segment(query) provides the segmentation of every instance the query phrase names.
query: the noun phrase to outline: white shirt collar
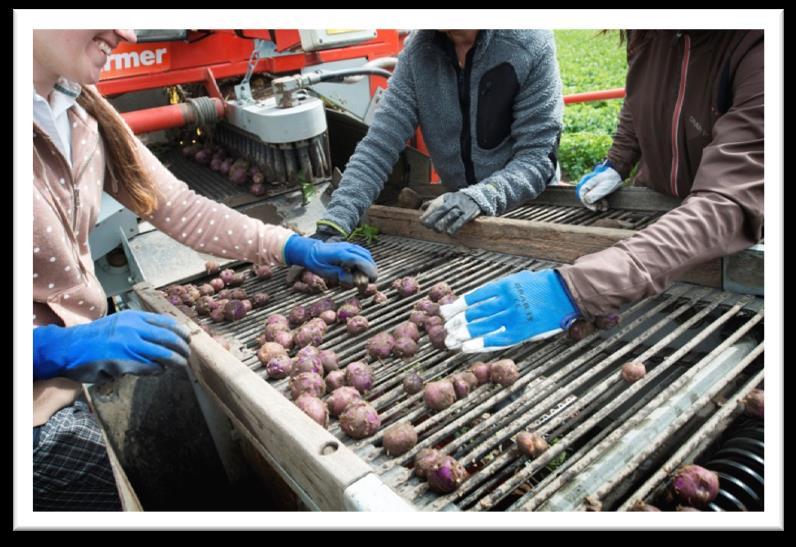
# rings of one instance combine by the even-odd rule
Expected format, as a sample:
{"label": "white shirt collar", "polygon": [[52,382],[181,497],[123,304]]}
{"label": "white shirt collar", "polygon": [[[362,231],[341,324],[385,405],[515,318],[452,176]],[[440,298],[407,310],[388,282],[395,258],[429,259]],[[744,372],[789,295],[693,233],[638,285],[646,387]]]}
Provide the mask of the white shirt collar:
{"label": "white shirt collar", "polygon": [[67,161],[71,166],[71,126],[68,120],[67,111],[74,106],[81,91],[80,85],[61,78],[55,84],[49,100],[39,95],[34,88],[33,93],[33,120],[42,130],[46,132],[60,150]]}

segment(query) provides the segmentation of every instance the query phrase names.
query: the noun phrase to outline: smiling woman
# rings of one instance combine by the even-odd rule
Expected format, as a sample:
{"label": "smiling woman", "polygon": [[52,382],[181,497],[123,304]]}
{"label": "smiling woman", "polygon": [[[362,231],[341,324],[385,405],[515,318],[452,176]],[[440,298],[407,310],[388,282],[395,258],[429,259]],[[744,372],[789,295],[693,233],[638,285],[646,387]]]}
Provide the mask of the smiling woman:
{"label": "smiling woman", "polygon": [[[95,227],[104,191],[169,236],[195,250],[259,265],[280,263],[305,267],[339,281],[361,271],[375,282],[378,270],[368,250],[349,243],[328,244],[298,235],[282,226],[268,225],[194,193],[185,183],[177,179],[131,131],[120,115],[94,87],[117,45],[137,39],[132,30],[33,30],[33,278],[33,342],[34,510],[119,510],[119,501],[100,429],[93,416],[78,401],[82,382],[96,384],[124,376],[162,374],[166,369],[187,367],[189,333],[170,317],[130,310],[105,316],[107,298],[95,274],[88,233]],[[232,236],[241,232],[251,234],[246,243]]]}
{"label": "smiling woman", "polygon": [[62,78],[83,84],[97,84],[100,73],[112,52],[122,41],[135,42],[136,36],[134,30],[87,30],[38,30],[33,33],[33,76],[35,89],[43,97],[48,97],[58,79]]}

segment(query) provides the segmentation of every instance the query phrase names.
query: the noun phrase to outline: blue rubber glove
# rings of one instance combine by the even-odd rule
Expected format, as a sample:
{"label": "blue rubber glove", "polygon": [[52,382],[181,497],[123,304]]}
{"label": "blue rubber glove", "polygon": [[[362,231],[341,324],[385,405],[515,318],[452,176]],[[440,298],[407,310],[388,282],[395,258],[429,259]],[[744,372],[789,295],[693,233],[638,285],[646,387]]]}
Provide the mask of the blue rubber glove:
{"label": "blue rubber glove", "polygon": [[593,211],[607,211],[608,205],[604,198],[621,187],[623,181],[618,172],[613,168],[613,164],[610,161],[606,160],[595,167],[593,171],[582,178],[577,185],[575,190],[578,198],[586,207]]}
{"label": "blue rubber glove", "polygon": [[554,270],[539,271],[524,271],[510,275],[484,285],[449,304],[440,307],[441,314],[446,320],[445,327],[447,334],[445,342],[449,349],[460,349],[466,353],[500,350],[522,343],[547,338],[567,329],[581,315],[572,301],[558,273]]}
{"label": "blue rubber glove", "polygon": [[358,271],[368,277],[372,281],[376,281],[378,274],[378,268],[371,255],[367,249],[351,243],[325,243],[315,239],[304,237],[294,234],[287,241],[284,248],[285,261],[289,265],[296,265],[301,266],[323,277],[337,280],[342,284],[354,286],[354,276]]}
{"label": "blue rubber glove", "polygon": [[136,311],[122,311],[86,324],[69,327],[49,325],[36,328],[33,332],[34,380],[63,377],[85,383],[100,383],[114,379],[124,374],[143,375],[154,375],[162,373],[167,366],[187,366],[189,351],[190,330],[170,317],[153,313]]}
{"label": "blue rubber glove", "polygon": [[458,191],[443,194],[430,202],[425,212],[421,215],[420,219],[423,225],[439,233],[446,233],[452,237],[464,224],[472,220],[481,214],[481,209],[475,201],[464,193]]}
{"label": "blue rubber glove", "polygon": [[[346,238],[345,232],[338,225],[331,222],[322,220],[318,222],[315,233],[310,236],[310,238],[326,243],[331,243],[344,242]],[[305,269],[302,265],[294,265],[289,268],[286,277],[286,284],[291,285],[296,281],[300,279]]]}

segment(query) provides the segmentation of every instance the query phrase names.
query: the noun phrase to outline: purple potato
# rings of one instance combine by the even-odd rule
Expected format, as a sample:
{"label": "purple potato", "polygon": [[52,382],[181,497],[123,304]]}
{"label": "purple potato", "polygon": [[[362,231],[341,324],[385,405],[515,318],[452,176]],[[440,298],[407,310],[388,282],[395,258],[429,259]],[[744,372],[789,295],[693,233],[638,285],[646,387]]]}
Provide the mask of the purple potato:
{"label": "purple potato", "polygon": [[471,365],[470,370],[474,375],[478,381],[478,385],[482,385],[490,381],[490,365],[487,363],[481,361],[477,361]]}
{"label": "purple potato", "polygon": [[328,413],[327,408],[323,401],[317,397],[313,396],[308,393],[303,393],[295,401],[296,406],[297,406],[314,421],[323,427],[326,428],[328,424]]}
{"label": "purple potato", "polygon": [[417,443],[417,434],[414,428],[410,423],[404,422],[393,425],[385,431],[383,438],[383,446],[387,454],[391,456],[399,456],[411,450]]}
{"label": "purple potato", "polygon": [[212,296],[214,295],[216,291],[212,285],[208,283],[204,283],[198,287],[199,293],[200,291],[201,296]]}
{"label": "purple potato", "polygon": [[350,437],[354,439],[362,439],[373,435],[381,427],[381,421],[377,411],[369,404],[363,401],[350,403],[340,417],[340,425],[342,430]]}
{"label": "purple potato", "polygon": [[266,265],[254,265],[252,268],[252,272],[255,277],[260,278],[267,279],[273,276],[272,270],[270,266]]}
{"label": "purple potato", "polygon": [[429,291],[428,295],[431,301],[437,302],[445,296],[454,292],[449,285],[445,282],[439,282],[432,286]]}
{"label": "purple potato", "polygon": [[445,494],[453,492],[468,478],[468,473],[460,463],[450,456],[443,456],[436,461],[428,472],[426,477],[430,489],[435,492]]}
{"label": "purple potato", "polygon": [[418,292],[419,288],[419,285],[415,277],[407,276],[393,281],[392,286],[400,296],[405,297],[410,296]]}
{"label": "purple potato", "polygon": [[423,390],[424,384],[422,377],[416,373],[411,373],[405,377],[402,384],[405,392],[408,394],[413,395]]}
{"label": "purple potato", "polygon": [[519,377],[519,372],[517,367],[513,360],[509,359],[502,359],[491,364],[490,369],[490,380],[494,383],[507,387],[514,383]]}
{"label": "purple potato", "polygon": [[455,374],[450,378],[453,385],[456,397],[460,399],[468,396],[470,392],[478,386],[478,378],[471,372],[468,371]]}
{"label": "purple potato", "polygon": [[596,329],[594,324],[584,319],[577,319],[569,328],[567,332],[569,338],[577,342],[595,333]]}
{"label": "purple potato", "polygon": [[360,334],[364,332],[368,329],[369,325],[368,321],[366,317],[360,315],[356,315],[348,319],[346,323],[346,328],[348,333],[352,335],[356,335]]}
{"label": "purple potato", "polygon": [[392,353],[397,357],[406,359],[414,356],[418,349],[418,345],[416,341],[409,337],[400,337],[395,340]]}
{"label": "purple potato", "polygon": [[280,354],[271,358],[265,366],[269,378],[278,379],[284,378],[290,375],[292,371],[292,359],[286,354]]}
{"label": "purple potato", "polygon": [[323,341],[323,333],[315,326],[310,326],[306,325],[299,328],[294,335],[294,343],[299,347],[303,347],[308,345],[319,346]]}
{"label": "purple potato", "polygon": [[448,380],[441,380],[439,381],[431,382],[426,385],[424,389],[424,400],[427,406],[433,410],[440,411],[450,407],[456,400],[456,394],[452,382]]}
{"label": "purple potato", "polygon": [[225,286],[229,286],[234,278],[235,274],[235,271],[231,269],[223,269],[219,275],[220,279],[224,282]]}
{"label": "purple potato", "polygon": [[673,494],[682,502],[691,506],[698,507],[703,507],[715,498],[718,493],[719,487],[719,477],[716,473],[698,465],[688,464],[678,469],[673,476],[671,486]]}
{"label": "purple potato", "polygon": [[744,409],[746,415],[762,419],[764,418],[764,390],[758,389],[754,389],[745,397],[742,402]]}
{"label": "purple potato", "polygon": [[280,344],[273,342],[265,342],[259,349],[257,353],[257,357],[263,365],[267,365],[271,359],[279,355],[287,355],[286,349]]}
{"label": "purple potato", "polygon": [[322,397],[325,393],[325,383],[323,378],[318,374],[311,372],[304,372],[299,374],[292,376],[290,382],[290,389],[292,397],[294,400],[304,393],[308,393],[316,397]]}
{"label": "purple potato", "polygon": [[334,310],[328,310],[321,313],[319,317],[328,325],[331,325],[337,322],[337,312]]}
{"label": "purple potato", "polygon": [[297,327],[301,325],[310,318],[308,311],[304,306],[299,305],[291,309],[288,315],[289,324],[293,327]]}
{"label": "purple potato", "polygon": [[333,311],[336,310],[336,305],[334,301],[330,298],[326,297],[319,300],[309,305],[308,309],[309,315],[313,318],[321,317],[320,316],[323,312],[331,310]]}
{"label": "purple potato", "polygon": [[360,361],[349,363],[345,369],[346,375],[346,384],[357,389],[360,393],[364,393],[370,390],[373,385],[373,372],[371,367],[365,363]]}
{"label": "purple potato", "polygon": [[392,335],[397,339],[402,337],[406,337],[410,338],[415,341],[419,340],[420,336],[420,332],[418,326],[414,323],[410,321],[405,322],[400,324],[393,330]]}
{"label": "purple potato", "polygon": [[430,448],[425,448],[417,452],[414,463],[414,469],[415,475],[423,479],[427,478],[428,473],[443,455],[439,450]]}
{"label": "purple potato", "polygon": [[325,379],[326,387],[327,392],[332,392],[341,387],[345,387],[345,380],[346,374],[344,370],[333,370],[327,374]]}
{"label": "purple potato", "polygon": [[382,332],[370,339],[367,344],[367,348],[368,354],[377,359],[385,359],[390,355],[395,344],[395,340],[393,336],[388,333]]}
{"label": "purple potato", "polygon": [[228,298],[236,300],[244,300],[249,298],[249,297],[245,289],[240,288],[236,288],[229,291]]}
{"label": "purple potato", "polygon": [[238,320],[242,318],[246,315],[246,309],[245,305],[242,301],[238,300],[231,300],[224,306],[224,316],[226,320],[230,321],[234,321]]}
{"label": "purple potato", "polygon": [[428,315],[439,315],[439,304],[426,297],[422,298],[416,302],[414,308],[415,310],[424,312]]}
{"label": "purple potato", "polygon": [[603,330],[609,329],[614,327],[620,323],[620,316],[616,314],[608,314],[610,315],[600,316],[596,317],[594,323],[597,328]]}
{"label": "purple potato", "polygon": [[323,367],[323,370],[327,373],[339,369],[339,361],[336,353],[332,350],[328,349],[320,350],[320,361]]}
{"label": "purple potato", "polygon": [[310,372],[323,376],[324,369],[320,357],[307,355],[296,355],[293,360],[293,364],[292,375],[294,376],[303,373]]}
{"label": "purple potato", "polygon": [[621,372],[621,378],[628,383],[633,383],[643,378],[646,374],[646,368],[643,362],[634,361],[636,362],[629,362],[624,365]]}
{"label": "purple potato", "polygon": [[337,313],[337,318],[339,322],[343,323],[347,323],[348,319],[353,317],[359,315],[360,310],[355,306],[351,304],[343,304],[338,308]]}
{"label": "purple potato", "polygon": [[427,331],[429,339],[433,347],[437,349],[447,349],[445,343],[445,339],[447,335],[446,331],[443,325],[432,325],[434,326],[427,327]]}
{"label": "purple potato", "polygon": [[305,283],[312,291],[316,292],[320,292],[328,290],[328,288],[323,278],[317,275],[310,271],[305,269],[302,273],[301,278],[301,282]]}
{"label": "purple potato", "polygon": [[519,433],[515,439],[520,452],[532,458],[536,458],[543,453],[549,448],[549,445],[545,439],[539,434],[535,432],[530,432],[524,431]]}
{"label": "purple potato", "polygon": [[425,324],[429,316],[424,312],[417,310],[410,312],[409,321],[414,324],[419,328],[425,328]]}
{"label": "purple potato", "polygon": [[340,416],[351,403],[362,400],[361,395],[355,388],[347,386],[336,388],[327,399],[326,403],[330,414],[334,417]]}
{"label": "purple potato", "polygon": [[366,286],[359,288],[359,294],[363,296],[372,296],[376,294],[378,290],[376,283],[368,283]]}
{"label": "purple potato", "polygon": [[437,302],[440,306],[454,303],[458,298],[458,296],[454,294],[449,294],[444,296]]}

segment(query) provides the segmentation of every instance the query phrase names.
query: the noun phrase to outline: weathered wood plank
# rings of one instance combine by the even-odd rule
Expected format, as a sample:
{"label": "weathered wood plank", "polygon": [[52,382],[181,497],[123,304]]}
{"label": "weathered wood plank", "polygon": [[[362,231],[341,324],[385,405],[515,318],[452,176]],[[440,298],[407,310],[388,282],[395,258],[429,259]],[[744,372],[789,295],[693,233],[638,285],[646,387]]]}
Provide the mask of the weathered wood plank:
{"label": "weathered wood plank", "polygon": [[[643,211],[668,211],[680,205],[681,200],[659,193],[647,188],[639,187],[621,188],[607,197],[610,209],[619,209]],[[561,206],[584,207],[576,198],[573,186],[550,186],[534,200],[530,201],[525,205],[554,205]],[[427,184],[413,184],[409,186],[425,199],[431,199],[449,191],[441,184]]]}
{"label": "weathered wood plank", "polygon": [[[425,228],[419,220],[420,211],[380,206],[373,206],[368,209],[365,222],[378,228],[383,233],[480,249],[567,263],[571,263],[581,256],[602,250],[625,238],[632,236],[636,232],[629,230],[549,223],[496,217],[480,217],[462,227],[454,238]],[[716,288],[721,286],[721,260],[715,260],[698,267],[683,276],[678,280]]]}
{"label": "weathered wood plank", "polygon": [[270,456],[277,460],[282,469],[313,499],[320,510],[343,510],[345,506],[344,493],[347,487],[371,472],[370,467],[330,433],[314,422],[276,390],[217,343],[185,316],[165,300],[161,294],[146,283],[140,283],[133,288],[144,306],[152,311],[173,316],[193,329],[190,346],[192,351],[190,362],[192,370],[199,381],[217,401],[225,413],[268,450]]}

